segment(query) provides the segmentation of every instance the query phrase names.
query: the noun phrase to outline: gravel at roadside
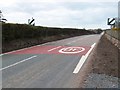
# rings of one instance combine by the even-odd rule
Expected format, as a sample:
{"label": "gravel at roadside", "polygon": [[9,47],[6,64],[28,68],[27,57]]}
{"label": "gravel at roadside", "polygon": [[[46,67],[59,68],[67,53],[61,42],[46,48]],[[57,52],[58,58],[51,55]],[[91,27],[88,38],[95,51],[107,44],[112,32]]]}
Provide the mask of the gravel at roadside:
{"label": "gravel at roadside", "polygon": [[88,75],[84,82],[83,88],[118,88],[120,84],[119,85],[120,79],[119,81],[120,75],[120,74],[117,73],[120,72],[120,69],[119,71],[118,66],[120,66],[118,62],[118,61],[120,58],[120,50],[116,47],[108,40],[107,40],[105,36],[103,36],[100,40],[96,47],[95,51],[92,56],[92,62],[93,60],[92,65],[91,71]]}
{"label": "gravel at roadside", "polygon": [[85,82],[85,86],[83,87],[88,88],[118,88],[118,78],[117,77],[109,76],[104,74],[100,74],[90,73],[89,76],[88,76],[86,81]]}

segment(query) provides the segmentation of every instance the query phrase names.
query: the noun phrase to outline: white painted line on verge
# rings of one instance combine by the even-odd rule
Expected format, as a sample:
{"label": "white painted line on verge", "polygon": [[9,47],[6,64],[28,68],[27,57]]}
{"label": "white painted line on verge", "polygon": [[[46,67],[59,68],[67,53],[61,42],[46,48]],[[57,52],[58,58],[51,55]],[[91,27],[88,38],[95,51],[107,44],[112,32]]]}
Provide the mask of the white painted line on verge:
{"label": "white painted line on verge", "polygon": [[3,70],[9,68],[21,63],[29,60],[38,56],[35,56],[37,55],[30,57],[21,61],[15,63],[6,67],[0,69],[1,72]]}
{"label": "white painted line on verge", "polygon": [[76,67],[73,72],[74,73],[78,73],[85,61],[85,56],[83,55],[79,61]]}
{"label": "white painted line on verge", "polygon": [[47,51],[50,52],[61,47],[62,46],[58,46],[58,47],[50,49],[50,50]]}
{"label": "white painted line on verge", "polygon": [[104,35],[105,32],[104,31],[100,34],[103,35]]}
{"label": "white painted line on verge", "polygon": [[86,59],[96,44],[95,42],[91,47],[90,49],[85,56],[86,56]]}
{"label": "white painted line on verge", "polygon": [[91,47],[89,51],[88,50],[87,54],[82,56],[77,65],[73,72],[73,73],[77,74],[75,73],[78,73],[85,62],[88,57],[90,53],[93,49],[96,44],[95,42]]}

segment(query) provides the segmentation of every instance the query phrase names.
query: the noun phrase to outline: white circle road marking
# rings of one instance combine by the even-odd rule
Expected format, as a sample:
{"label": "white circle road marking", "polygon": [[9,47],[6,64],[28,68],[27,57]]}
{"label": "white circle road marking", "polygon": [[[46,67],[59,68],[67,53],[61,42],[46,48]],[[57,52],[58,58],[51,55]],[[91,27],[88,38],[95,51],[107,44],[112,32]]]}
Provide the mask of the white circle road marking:
{"label": "white circle road marking", "polygon": [[82,47],[66,47],[68,48],[63,48],[59,50],[60,53],[69,54],[74,54],[82,52],[86,49]]}

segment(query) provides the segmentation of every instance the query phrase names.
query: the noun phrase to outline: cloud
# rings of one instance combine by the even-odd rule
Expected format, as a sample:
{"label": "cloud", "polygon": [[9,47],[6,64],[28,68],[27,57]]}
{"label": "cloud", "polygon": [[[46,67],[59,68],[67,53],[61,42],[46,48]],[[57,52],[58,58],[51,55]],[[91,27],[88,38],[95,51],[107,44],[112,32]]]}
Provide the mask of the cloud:
{"label": "cloud", "polygon": [[19,0],[21,1],[12,2],[11,4],[7,5],[2,5],[2,9],[5,17],[7,18],[9,22],[23,23],[27,23],[27,20],[32,17],[36,18],[35,19],[36,25],[50,26],[61,27],[69,27],[86,28],[101,28],[109,27],[106,25],[106,21],[108,17],[116,17],[117,15],[117,3],[113,2],[92,2],[85,0],[86,2],[81,1],[83,0],[69,0],[69,3],[68,0],[47,0],[29,0],[29,2],[24,0]]}
{"label": "cloud", "polygon": [[[43,2],[51,3],[62,2],[93,2],[91,3],[96,2],[118,2],[120,0],[113,0],[115,1],[111,0],[29,0],[29,2],[38,2],[36,3]],[[21,3],[23,1],[26,2],[28,1],[20,0]]]}

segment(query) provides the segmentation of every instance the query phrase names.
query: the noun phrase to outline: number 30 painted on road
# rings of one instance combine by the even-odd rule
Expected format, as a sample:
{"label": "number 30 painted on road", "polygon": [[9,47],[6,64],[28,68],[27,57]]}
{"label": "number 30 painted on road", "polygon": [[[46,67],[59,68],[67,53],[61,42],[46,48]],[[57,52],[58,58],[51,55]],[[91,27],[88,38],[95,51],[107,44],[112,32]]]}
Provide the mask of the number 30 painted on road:
{"label": "number 30 painted on road", "polygon": [[60,53],[69,54],[74,54],[82,52],[86,49],[82,47],[66,47],[68,48],[63,48],[59,50]]}

